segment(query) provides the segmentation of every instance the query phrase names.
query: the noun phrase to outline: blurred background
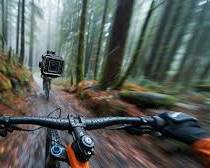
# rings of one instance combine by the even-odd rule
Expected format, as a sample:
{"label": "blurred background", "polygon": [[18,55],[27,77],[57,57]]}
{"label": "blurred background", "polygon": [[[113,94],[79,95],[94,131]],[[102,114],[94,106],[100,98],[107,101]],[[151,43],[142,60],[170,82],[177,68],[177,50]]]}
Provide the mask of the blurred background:
{"label": "blurred background", "polygon": [[[72,73],[74,77],[77,65],[78,45],[81,43],[79,37],[80,32],[84,34],[82,51],[84,64],[84,77],[88,79],[94,79],[98,78],[101,71],[103,62],[116,46],[109,47],[110,38],[116,38],[111,32],[113,24],[120,32],[119,40],[124,39],[122,44],[123,50],[123,56],[118,58],[121,66],[121,75],[125,74],[130,64],[133,64],[127,79],[138,83],[150,80],[156,83],[173,83],[177,86],[191,86],[200,83],[204,83],[208,81],[210,65],[210,60],[208,56],[209,50],[208,42],[209,38],[208,32],[209,26],[209,4],[208,0],[180,0],[175,1],[165,0],[143,0],[133,1],[128,8],[123,9],[123,13],[116,18],[115,13],[119,5],[117,1],[95,0],[82,1],[74,0],[44,0],[25,1],[23,5],[22,0],[1,0],[1,49],[8,53],[11,49],[12,56],[17,57],[21,56],[25,65],[32,68],[37,68],[38,62],[43,54],[47,49],[55,51],[60,55],[65,58],[66,62],[65,77],[69,77]],[[117,23],[117,19],[127,24],[125,30],[121,30],[121,23]],[[83,4],[85,7],[85,17],[81,17]],[[83,33],[80,29],[80,24],[84,24]],[[125,18],[124,13],[131,15]],[[24,36],[24,42],[22,42],[22,36]],[[108,61],[115,61],[113,58]]]}
{"label": "blurred background", "polygon": [[[204,0],[64,0],[0,0],[0,108],[1,114],[18,115],[45,115],[58,106],[63,108],[63,115],[76,112],[85,116],[97,116],[112,115],[135,116],[153,114],[157,114],[165,110],[182,111],[197,117],[206,129],[210,131],[210,93],[210,16],[210,0]],[[113,131],[93,132],[94,137],[98,143],[97,153],[92,162],[93,167],[189,167],[204,167],[199,157],[183,144],[171,141],[158,140],[153,137],[139,137]],[[15,133],[8,138],[0,140],[0,161],[4,167],[42,167],[44,159],[43,145],[45,137],[44,131],[40,133],[24,134],[20,135]],[[53,80],[53,86],[52,99],[48,102],[44,101],[38,64],[42,55],[48,50],[54,51],[65,60],[65,67],[63,77]],[[89,90],[97,86],[97,90]],[[145,95],[148,99],[145,103]]]}
{"label": "blurred background", "polygon": [[[12,57],[23,57],[23,61],[26,66],[36,68],[41,56],[47,49],[56,51],[60,55],[64,57],[66,61],[66,67],[65,76],[68,77],[71,73],[75,73],[76,61],[76,56],[78,55],[79,35],[79,27],[80,23],[84,23],[84,34],[83,51],[85,77],[89,79],[96,79],[102,68],[101,64],[110,52],[108,46],[108,42],[111,37],[111,29],[114,23],[125,38],[123,46],[125,51],[122,58],[122,73],[124,73],[129,65],[134,62],[133,66],[128,79],[138,83],[148,79],[157,83],[175,83],[175,85],[190,86],[208,81],[208,77],[210,64],[208,58],[209,48],[208,44],[209,38],[208,33],[209,25],[208,21],[209,15],[209,2],[206,0],[185,0],[179,1],[159,0],[149,1],[140,0],[133,2],[132,9],[126,9],[131,16],[127,18],[122,17],[126,13],[121,13],[118,19],[122,20],[128,25],[126,30],[121,30],[121,25],[114,22],[114,16],[117,6],[117,1],[99,1],[89,0],[85,6],[85,17],[81,17],[83,1],[47,0],[42,0],[26,1],[23,5],[21,1],[11,0],[1,1],[1,49],[8,53],[11,49]],[[24,36],[24,42],[22,42],[22,36]]]}

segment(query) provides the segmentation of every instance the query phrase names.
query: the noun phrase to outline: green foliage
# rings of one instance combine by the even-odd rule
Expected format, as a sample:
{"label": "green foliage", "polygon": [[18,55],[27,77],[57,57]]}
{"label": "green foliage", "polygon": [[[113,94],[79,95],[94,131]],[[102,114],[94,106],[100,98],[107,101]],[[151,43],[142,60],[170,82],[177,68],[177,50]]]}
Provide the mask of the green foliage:
{"label": "green foliage", "polygon": [[20,67],[17,69],[16,69],[15,73],[13,69],[13,75],[12,76],[16,78],[17,80],[18,78],[18,82],[19,81],[21,85],[25,85],[25,84],[29,83],[29,82],[32,78],[31,74],[26,68]]}
{"label": "green foliage", "polygon": [[10,104],[8,100],[0,94],[0,103],[8,105]]}
{"label": "green foliage", "polygon": [[[11,89],[10,85],[11,85],[10,79],[15,78],[13,79],[17,79],[20,84],[22,86],[29,83],[29,82],[32,78],[32,76],[30,72],[28,71],[26,67],[23,67],[16,62],[18,61],[13,58],[12,58],[11,62],[8,62],[8,61],[5,57],[1,56],[0,57],[1,60],[0,65],[0,73],[2,77],[2,79],[5,79],[6,83],[3,84],[3,86],[9,89]],[[9,82],[6,80],[7,78],[9,81]]]}
{"label": "green foliage", "polygon": [[0,64],[0,72],[4,74],[7,74],[8,73],[7,70],[8,69],[3,61],[1,61]]}
{"label": "green foliage", "polygon": [[12,87],[10,80],[5,76],[1,73],[0,74],[0,92],[3,91],[10,90]]}

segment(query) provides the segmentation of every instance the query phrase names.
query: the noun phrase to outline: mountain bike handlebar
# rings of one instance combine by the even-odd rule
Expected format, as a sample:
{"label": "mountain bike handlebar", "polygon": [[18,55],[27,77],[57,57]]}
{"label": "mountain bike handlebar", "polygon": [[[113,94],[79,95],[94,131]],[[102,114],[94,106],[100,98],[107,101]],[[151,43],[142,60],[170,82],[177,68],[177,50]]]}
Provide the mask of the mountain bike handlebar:
{"label": "mountain bike handlebar", "polygon": [[[78,116],[69,116],[61,118],[51,117],[16,116],[0,116],[0,136],[5,137],[8,132],[12,132],[13,130],[24,131],[33,131],[43,127],[59,130],[68,130],[71,134],[73,138],[73,143],[64,150],[62,146],[55,145],[50,148],[50,152],[52,156],[58,160],[62,161],[66,161],[73,167],[77,167],[86,168],[90,166],[85,166],[88,161],[94,153],[94,139],[85,131],[88,130],[101,129],[107,127],[115,125],[121,126],[113,129],[120,130],[125,130],[131,133],[138,134],[150,134],[160,136],[165,133],[161,129],[170,122],[177,123],[181,123],[187,121],[198,121],[195,118],[186,114],[178,112],[174,113],[169,111],[166,115],[167,115],[165,120],[159,116],[130,117],[109,117],[89,118],[85,118]],[[30,130],[18,127],[19,124],[27,124],[38,125],[42,127]],[[58,149],[61,151],[58,155]],[[74,157],[76,159],[70,159]],[[83,166],[77,166],[79,165],[85,165]],[[49,139],[53,141],[53,139]]]}
{"label": "mountain bike handlebar", "polygon": [[[114,129],[123,129],[125,130],[131,127],[139,127],[142,131],[142,133],[150,133],[156,130],[157,120],[155,116],[137,117],[111,117],[89,118],[77,117],[68,115],[66,118],[45,117],[15,116],[0,116],[0,136],[5,137],[8,132],[12,132],[13,130],[24,131],[31,131],[31,130],[26,129],[18,127],[17,125],[21,124],[29,124],[42,126],[32,130],[32,131],[42,127],[46,127],[51,129],[62,130],[67,130],[71,133],[73,138],[73,142],[71,146],[72,150],[68,147],[67,151],[73,151],[73,154],[68,154],[76,157],[79,162],[87,162],[94,153],[94,141],[88,134],[85,130],[90,130],[99,129],[115,125],[120,125],[122,126]],[[58,154],[52,155],[58,159],[62,159],[65,154],[62,153]],[[66,151],[62,149],[61,151]],[[72,165],[73,163],[69,164]],[[72,157],[67,157],[70,158]]]}
{"label": "mountain bike handlebar", "polygon": [[23,124],[27,124],[38,125],[44,127],[46,127],[59,130],[70,130],[74,128],[75,127],[82,127],[86,130],[99,129],[114,125],[126,124],[139,125],[144,124],[149,125],[154,124],[155,120],[154,118],[150,117],[110,117],[92,118],[88,118],[86,119],[82,117],[77,117],[69,116],[65,118],[44,117],[14,116],[1,116],[0,119],[0,125],[4,125],[5,127],[9,127],[12,125]]}

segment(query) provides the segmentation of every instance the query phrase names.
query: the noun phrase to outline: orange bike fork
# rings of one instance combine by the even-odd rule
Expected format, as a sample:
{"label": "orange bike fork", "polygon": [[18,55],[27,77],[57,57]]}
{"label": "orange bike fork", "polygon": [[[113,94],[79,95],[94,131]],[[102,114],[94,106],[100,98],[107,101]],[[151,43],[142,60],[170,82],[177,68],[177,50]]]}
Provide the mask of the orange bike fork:
{"label": "orange bike fork", "polygon": [[90,168],[88,160],[87,162],[82,162],[77,159],[71,145],[68,145],[66,149],[68,158],[71,168]]}

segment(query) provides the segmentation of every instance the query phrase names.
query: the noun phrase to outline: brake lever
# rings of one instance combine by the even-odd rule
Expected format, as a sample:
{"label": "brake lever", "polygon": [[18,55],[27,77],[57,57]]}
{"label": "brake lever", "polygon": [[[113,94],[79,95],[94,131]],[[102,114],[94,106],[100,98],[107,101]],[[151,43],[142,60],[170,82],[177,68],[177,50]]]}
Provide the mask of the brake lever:
{"label": "brake lever", "polygon": [[123,125],[118,127],[113,128],[109,128],[109,130],[124,130],[130,134],[139,135],[145,134],[149,134],[153,131],[152,127],[148,126],[139,126],[127,125]]}
{"label": "brake lever", "polygon": [[6,137],[7,135],[7,130],[5,129],[0,129],[0,136],[2,137]]}
{"label": "brake lever", "polygon": [[147,134],[157,137],[161,137],[162,135],[162,134],[154,129],[150,126],[142,126],[126,125],[122,125],[124,126],[120,126],[115,128],[110,128],[110,130],[124,130],[128,133],[134,135],[142,135]]}
{"label": "brake lever", "polygon": [[147,126],[125,126],[124,129],[127,133],[135,135],[137,135],[150,134],[154,131],[153,130],[151,127]]}
{"label": "brake lever", "polygon": [[9,132],[13,132],[13,130],[17,128],[16,127],[15,125],[11,125],[8,127],[4,125],[5,126],[0,126],[0,136],[2,137],[6,137],[8,133]]}

